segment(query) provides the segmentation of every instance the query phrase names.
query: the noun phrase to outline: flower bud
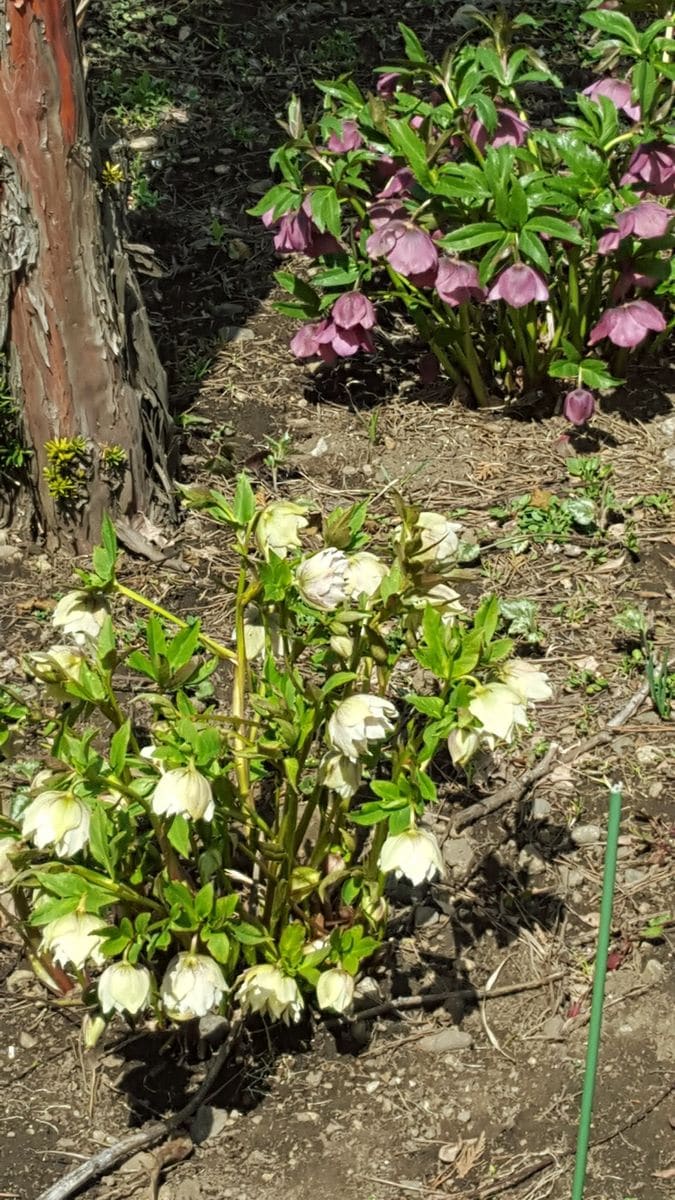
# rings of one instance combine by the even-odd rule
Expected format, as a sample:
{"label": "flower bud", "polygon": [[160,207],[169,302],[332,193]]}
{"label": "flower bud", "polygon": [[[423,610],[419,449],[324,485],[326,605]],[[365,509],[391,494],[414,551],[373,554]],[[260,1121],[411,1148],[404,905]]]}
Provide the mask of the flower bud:
{"label": "flower bud", "polygon": [[420,549],[415,555],[415,561],[435,564],[442,568],[455,560],[459,546],[459,534],[462,530],[461,524],[452,521],[440,514],[424,511],[419,514],[415,528],[420,540]]}
{"label": "flower bud", "polygon": [[151,975],[147,968],[134,966],[127,961],[112,962],[102,973],[98,981],[98,996],[102,1011],[106,1015],[113,1011],[135,1015],[142,1011],[147,1006],[151,989]]}
{"label": "flower bud", "polygon": [[302,997],[295,979],[283,973],[278,965],[263,963],[248,968],[242,974],[238,990],[238,995],[243,1012],[258,1012],[264,1015],[268,1015],[274,1020],[283,1020],[286,1025],[300,1020],[304,1007]]}
{"label": "flower bud", "polygon": [[74,590],[63,596],[56,605],[52,617],[52,624],[65,634],[71,636],[77,645],[86,645],[97,640],[108,613],[107,605],[100,595],[82,590]]}
{"label": "flower bud", "polygon": [[454,765],[463,767],[467,765],[479,748],[481,740],[479,733],[475,729],[465,728],[456,728],[451,731],[448,737],[448,749]]}
{"label": "flower bud", "polygon": [[52,844],[58,857],[71,857],[78,853],[88,841],[91,817],[90,811],[87,806],[70,792],[48,790],[41,793],[28,805],[23,814],[22,831],[24,837],[31,837],[36,847],[40,849]]}
{"label": "flower bud", "polygon": [[563,411],[565,418],[573,424],[579,426],[584,425],[594,413],[595,403],[593,393],[583,388],[578,388],[571,391],[565,396],[563,404]]}
{"label": "flower bud", "polygon": [[347,559],[343,551],[330,547],[311,556],[300,563],[295,572],[295,582],[302,597],[308,605],[324,611],[332,611],[344,603],[347,597],[346,582]]}
{"label": "flower bud", "polygon": [[438,874],[444,874],[444,865],[436,839],[432,833],[414,827],[398,835],[390,835],[383,844],[379,860],[380,869],[386,873],[393,871],[397,876],[404,875],[415,886],[432,879]]}
{"label": "flower bud", "polygon": [[168,966],[160,986],[160,992],[162,1004],[168,1016],[177,1021],[183,1021],[204,1016],[218,1005],[227,989],[227,985],[222,971],[218,963],[210,957],[190,952],[181,952],[172,959]]}
{"label": "flower bud", "polygon": [[319,1006],[322,1010],[329,1009],[339,1013],[347,1012],[351,1008],[354,996],[355,982],[353,976],[341,968],[331,968],[321,974],[316,986],[316,993]]}
{"label": "flower bud", "polygon": [[71,965],[77,970],[82,970],[89,959],[94,965],[100,965],[105,961],[101,950],[102,938],[101,933],[105,924],[102,917],[86,913],[73,912],[47,923],[43,928],[41,948],[51,954],[55,962],[64,966]]}
{"label": "flower bud", "polygon": [[335,792],[345,800],[350,799],[357,791],[361,781],[361,765],[336,751],[330,750],[324,754],[319,765],[318,775],[319,781],[325,788]]}
{"label": "flower bud", "polygon": [[330,647],[338,656],[348,662],[351,658],[354,646],[354,642],[352,638],[348,636],[334,635],[330,638]]}
{"label": "flower bud", "polygon": [[79,682],[82,665],[86,662],[86,655],[80,650],[67,646],[55,645],[47,652],[32,652],[26,656],[26,664],[29,671],[42,682],[49,684],[56,684],[66,682]]}
{"label": "flower bud", "polygon": [[10,883],[14,878],[16,872],[11,855],[20,849],[20,844],[17,839],[10,837],[2,837],[0,840],[0,885]]}
{"label": "flower bud", "polygon": [[192,765],[176,768],[164,772],[157,784],[152,795],[151,805],[155,814],[168,816],[180,814],[190,819],[210,821],[214,813],[214,803],[211,783]]}
{"label": "flower bud", "polygon": [[82,1023],[82,1040],[85,1050],[91,1050],[95,1048],[104,1032],[108,1022],[99,1014],[85,1013]]}

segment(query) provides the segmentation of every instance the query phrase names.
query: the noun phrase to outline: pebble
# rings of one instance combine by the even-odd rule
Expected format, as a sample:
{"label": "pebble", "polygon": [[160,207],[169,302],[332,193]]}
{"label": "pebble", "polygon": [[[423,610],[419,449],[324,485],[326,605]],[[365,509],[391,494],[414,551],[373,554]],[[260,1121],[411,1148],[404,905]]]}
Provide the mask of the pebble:
{"label": "pebble", "polygon": [[473,1039],[470,1033],[452,1026],[420,1039],[420,1049],[430,1053],[439,1054],[451,1051],[457,1051],[470,1048],[473,1044]]}
{"label": "pebble", "polygon": [[599,826],[591,824],[576,826],[571,832],[571,840],[578,846],[583,846],[595,844],[601,839],[601,830]]}
{"label": "pebble", "polygon": [[519,867],[528,871],[533,875],[538,875],[546,872],[547,864],[538,847],[531,843],[525,845],[521,850],[518,857],[518,863]]}
{"label": "pebble", "polygon": [[584,879],[583,873],[579,871],[564,862],[559,868],[561,883],[564,888],[573,888],[581,884]]}
{"label": "pebble", "polygon": [[541,1032],[542,1037],[548,1040],[555,1041],[562,1040],[564,1035],[565,1019],[559,1015],[555,1015],[548,1018],[543,1024]]}
{"label": "pebble", "polygon": [[472,1114],[470,1109],[461,1109],[457,1114],[457,1118],[458,1122],[465,1124],[471,1120]]}
{"label": "pebble", "polygon": [[629,868],[625,870],[624,877],[626,884],[638,884],[644,881],[647,877],[648,871],[644,868]]}
{"label": "pebble", "polygon": [[532,818],[536,820],[542,820],[547,818],[551,815],[552,809],[550,802],[544,796],[536,796],[533,800],[531,812]]}
{"label": "pebble", "polygon": [[661,982],[666,974],[666,970],[663,964],[655,958],[650,958],[645,964],[642,971],[642,976],[646,981],[656,983]]}
{"label": "pebble", "polygon": [[129,148],[135,152],[147,152],[157,147],[159,143],[159,139],[153,135],[142,135],[129,140]]}
{"label": "pebble", "polygon": [[425,905],[420,905],[416,907],[414,914],[414,921],[415,927],[419,928],[429,926],[437,923],[440,918],[439,912],[433,907]]}
{"label": "pebble", "polygon": [[474,845],[468,837],[458,837],[456,838],[449,838],[443,843],[442,853],[446,865],[458,874],[463,874],[469,869],[474,859]]}

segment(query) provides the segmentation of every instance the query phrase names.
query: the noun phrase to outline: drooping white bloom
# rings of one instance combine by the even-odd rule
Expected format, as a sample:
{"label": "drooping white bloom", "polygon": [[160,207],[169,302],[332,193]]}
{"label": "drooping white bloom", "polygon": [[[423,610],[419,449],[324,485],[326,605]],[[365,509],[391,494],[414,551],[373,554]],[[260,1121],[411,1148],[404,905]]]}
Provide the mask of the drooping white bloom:
{"label": "drooping white bloom", "polygon": [[481,743],[480,735],[475,729],[465,728],[456,728],[451,731],[448,737],[448,749],[454,766],[465,766],[476,753]]}
{"label": "drooping white bloom", "polygon": [[346,800],[352,797],[357,791],[361,781],[361,767],[359,763],[334,750],[329,750],[323,756],[319,764],[318,775],[320,783],[326,788],[337,793],[340,797]]}
{"label": "drooping white bloom", "polygon": [[102,1010],[106,1015],[113,1011],[135,1015],[142,1011],[146,1006],[150,995],[152,978],[147,968],[134,966],[126,961],[111,962],[101,974],[97,986],[99,1002]]}
{"label": "drooping white bloom", "polygon": [[237,994],[244,1012],[258,1012],[264,1015],[268,1015],[274,1020],[282,1019],[286,1025],[299,1021],[302,1015],[304,1004],[299,988],[294,978],[285,974],[277,965],[264,963],[247,968],[242,974]]}
{"label": "drooping white bloom", "polygon": [[354,996],[355,984],[354,977],[342,968],[330,968],[321,974],[316,986],[316,993],[319,1006],[322,1010],[329,1009],[339,1013],[347,1012],[351,1008]]}
{"label": "drooping white bloom", "polygon": [[190,952],[181,952],[174,957],[169,964],[160,985],[160,993],[162,1004],[168,1016],[177,1021],[189,1020],[204,1016],[219,1004],[227,988],[226,980],[218,963],[208,956]]}
{"label": "drooping white bloom", "polygon": [[553,692],[548,675],[526,660],[514,658],[505,665],[502,674],[502,680],[520,699],[522,703],[546,701],[552,698]]}
{"label": "drooping white bloom", "polygon": [[288,549],[301,547],[299,532],[309,524],[306,516],[307,506],[291,502],[277,501],[269,504],[261,512],[256,525],[256,540],[261,551],[267,559],[271,551],[281,558],[287,557]]}
{"label": "drooping white bloom", "polygon": [[433,563],[443,566],[454,560],[459,548],[459,534],[462,530],[461,524],[452,521],[440,514],[424,511],[419,514],[415,527],[420,539],[421,547],[414,557],[417,561]]}
{"label": "drooping white bloom", "polygon": [[366,693],[359,693],[345,699],[336,708],[329,720],[327,730],[329,744],[348,758],[356,762],[368,751],[368,742],[385,739],[393,730],[398,714],[394,705],[383,697]]}
{"label": "drooping white bloom", "polygon": [[23,814],[22,831],[24,837],[31,837],[36,847],[40,849],[52,844],[58,857],[71,857],[84,847],[88,839],[91,819],[90,811],[86,804],[69,792],[48,790],[41,793],[28,805]]}
{"label": "drooping white bloom", "polygon": [[151,800],[152,809],[156,814],[169,816],[180,814],[191,819],[210,821],[214,813],[214,800],[210,782],[192,765],[167,770],[163,773],[154,790]]}
{"label": "drooping white bloom", "polygon": [[393,872],[398,876],[403,875],[415,886],[432,879],[438,874],[443,874],[444,866],[437,840],[431,832],[413,827],[401,834],[389,836],[383,844],[379,859],[379,867],[384,873]]}
{"label": "drooping white bloom", "polygon": [[486,732],[507,742],[511,741],[518,726],[527,726],[527,719],[525,705],[518,694],[505,684],[495,682],[476,688],[468,706],[470,712],[480,723]]}
{"label": "drooping white bloom", "polygon": [[247,659],[251,661],[264,655],[267,643],[268,634],[271,652],[274,657],[282,657],[284,650],[283,638],[280,631],[277,615],[268,612],[266,628],[260,609],[252,604],[247,606],[244,615],[244,645]]}
{"label": "drooping white bloom", "polygon": [[352,598],[356,599],[364,593],[369,598],[376,593],[383,579],[387,575],[388,571],[387,565],[375,555],[367,551],[361,551],[350,555],[348,559],[345,579],[347,594]]}
{"label": "drooping white bloom", "polygon": [[2,837],[0,840],[0,885],[10,882],[14,877],[16,873],[16,869],[10,856],[20,848],[18,840],[10,837]]}
{"label": "drooping white bloom", "polygon": [[424,592],[415,592],[407,597],[406,603],[416,609],[422,609],[429,605],[440,612],[443,624],[448,625],[453,624],[457,617],[465,614],[465,609],[461,603],[459,595],[455,590],[445,583],[440,583],[434,585]]}
{"label": "drooping white bloom", "polygon": [[74,639],[76,644],[84,645],[97,640],[108,613],[107,605],[99,595],[82,590],[74,590],[63,596],[56,605],[52,617],[52,624]]}
{"label": "drooping white bloom", "polygon": [[343,552],[333,547],[329,547],[309,557],[299,564],[295,572],[296,585],[306,603],[323,611],[333,611],[347,600],[346,584],[347,558]]}
{"label": "drooping white bloom", "polygon": [[86,656],[81,649],[77,649],[69,646],[56,645],[46,652],[32,652],[26,656],[26,662],[29,670],[41,681],[50,684],[62,682],[79,682],[82,665],[86,660]]}
{"label": "drooping white bloom", "polygon": [[41,945],[44,950],[50,952],[55,962],[63,966],[72,965],[75,969],[82,970],[88,960],[98,966],[105,961],[101,949],[102,937],[100,932],[105,924],[102,917],[86,913],[72,912],[44,925]]}
{"label": "drooping white bloom", "polygon": [[345,661],[350,661],[354,647],[354,642],[352,638],[347,635],[333,635],[330,639],[330,648]]}

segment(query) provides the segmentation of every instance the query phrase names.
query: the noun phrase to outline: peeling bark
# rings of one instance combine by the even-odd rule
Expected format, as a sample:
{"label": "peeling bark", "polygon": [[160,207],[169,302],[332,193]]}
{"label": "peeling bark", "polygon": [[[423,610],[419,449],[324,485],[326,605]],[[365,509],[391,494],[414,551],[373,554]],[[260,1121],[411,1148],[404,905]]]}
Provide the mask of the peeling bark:
{"label": "peeling bark", "polygon": [[[140,290],[123,247],[122,233],[112,197],[102,188],[91,142],[73,0],[0,0],[0,348],[7,346],[14,394],[21,399],[27,445],[33,450],[33,482],[38,522],[51,535],[59,533],[80,551],[97,539],[103,513],[111,507],[128,516],[138,511],[156,512],[158,502],[171,506],[171,424],[167,409],[166,378],[157,356]],[[56,502],[47,487],[45,443],[55,438],[86,438],[85,474],[80,494],[69,506]],[[100,456],[103,447],[117,445],[126,453],[126,464],[111,476]]]}

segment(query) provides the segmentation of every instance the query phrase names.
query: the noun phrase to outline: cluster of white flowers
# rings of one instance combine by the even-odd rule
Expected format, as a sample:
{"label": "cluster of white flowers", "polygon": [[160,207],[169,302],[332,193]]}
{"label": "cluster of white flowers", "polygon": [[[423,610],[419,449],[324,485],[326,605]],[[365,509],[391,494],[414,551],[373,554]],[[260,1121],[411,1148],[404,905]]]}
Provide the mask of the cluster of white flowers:
{"label": "cluster of white flowers", "polygon": [[465,766],[481,746],[493,749],[498,739],[510,744],[519,729],[528,726],[527,707],[531,704],[551,699],[553,694],[548,675],[526,660],[515,658],[505,664],[497,680],[475,687],[466,713],[459,713],[460,719],[470,721],[472,717],[477,725],[466,724],[452,731],[448,739],[448,746],[453,762],[457,765]]}
{"label": "cluster of white flowers", "polygon": [[357,600],[362,597],[369,599],[376,594],[388,570],[387,566],[374,554],[364,551],[348,555],[332,547],[328,547],[304,559],[296,568],[295,581],[299,592],[308,605],[326,612],[334,611],[349,600]]}
{"label": "cluster of white flowers", "polygon": [[285,974],[277,964],[263,963],[248,968],[242,973],[238,988],[238,997],[243,1011],[270,1016],[274,1020],[282,1020],[286,1025],[300,1020],[304,1006],[302,997],[296,981],[292,976]]}

